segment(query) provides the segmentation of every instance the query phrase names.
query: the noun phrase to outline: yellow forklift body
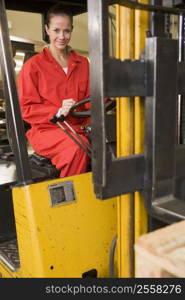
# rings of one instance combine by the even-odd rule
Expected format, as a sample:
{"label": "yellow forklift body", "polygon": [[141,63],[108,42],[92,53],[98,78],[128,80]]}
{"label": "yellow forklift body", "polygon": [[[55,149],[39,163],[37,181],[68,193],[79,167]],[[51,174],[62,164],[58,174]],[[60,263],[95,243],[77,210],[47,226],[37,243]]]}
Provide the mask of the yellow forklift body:
{"label": "yellow forklift body", "polygon": [[[15,218],[20,262],[20,268],[13,272],[8,271],[4,265],[0,265],[0,273],[2,273],[2,277],[52,277],[81,278],[83,273],[93,269],[97,270],[99,277],[109,277],[108,267],[111,243],[116,233],[116,198],[112,198],[107,201],[98,200],[93,192],[92,177],[91,173],[87,173],[81,175],[33,184],[26,186],[13,188],[13,201]],[[75,201],[59,204],[55,206],[51,205],[49,185],[71,181],[74,185]]]}

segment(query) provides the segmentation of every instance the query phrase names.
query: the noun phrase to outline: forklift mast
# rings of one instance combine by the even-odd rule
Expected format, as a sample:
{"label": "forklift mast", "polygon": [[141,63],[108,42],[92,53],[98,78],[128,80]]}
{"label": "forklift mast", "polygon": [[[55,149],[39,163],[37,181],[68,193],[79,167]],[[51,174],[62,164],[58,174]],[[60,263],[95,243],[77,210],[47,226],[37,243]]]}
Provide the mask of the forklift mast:
{"label": "forklift mast", "polygon": [[[94,185],[97,197],[103,199],[136,191],[142,191],[148,208],[152,214],[168,221],[184,219],[184,203],[182,199],[184,195],[179,195],[179,181],[183,182],[185,174],[183,170],[184,154],[185,149],[183,143],[177,143],[177,99],[178,95],[184,95],[184,62],[179,60],[179,53],[184,49],[184,41],[180,50],[178,40],[170,39],[168,26],[163,27],[165,31],[158,36],[152,36],[155,32],[154,26],[146,41],[145,52],[141,59],[122,60],[109,58],[108,51],[108,35],[107,14],[108,8],[107,1],[89,1],[88,6],[90,35],[90,58],[92,62],[97,61],[91,67],[91,94],[93,98],[92,105],[92,116],[96,114],[96,119],[92,118],[92,132],[93,136],[92,143],[94,152],[92,165]],[[145,97],[145,146],[144,153],[113,159],[105,146],[105,120],[102,102],[103,97],[138,97]],[[128,7],[151,11],[163,14],[178,14],[180,21],[185,12],[184,8],[140,4],[136,1],[120,1],[115,2],[120,5],[124,5]]]}

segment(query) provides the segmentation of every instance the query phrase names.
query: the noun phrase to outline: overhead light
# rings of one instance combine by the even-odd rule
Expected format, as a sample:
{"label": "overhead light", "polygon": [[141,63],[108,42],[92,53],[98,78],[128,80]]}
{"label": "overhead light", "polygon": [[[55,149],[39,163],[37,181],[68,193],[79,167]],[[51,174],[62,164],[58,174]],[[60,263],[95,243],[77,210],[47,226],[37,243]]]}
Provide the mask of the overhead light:
{"label": "overhead light", "polygon": [[25,56],[25,53],[23,52],[16,52],[16,56]]}

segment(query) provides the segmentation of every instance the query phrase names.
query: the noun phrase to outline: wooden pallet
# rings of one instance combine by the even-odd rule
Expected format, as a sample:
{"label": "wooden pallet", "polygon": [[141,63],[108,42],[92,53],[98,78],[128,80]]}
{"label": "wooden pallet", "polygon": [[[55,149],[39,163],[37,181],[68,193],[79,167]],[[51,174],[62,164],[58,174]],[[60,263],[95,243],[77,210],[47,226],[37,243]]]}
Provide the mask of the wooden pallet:
{"label": "wooden pallet", "polygon": [[185,221],[180,221],[149,233],[142,235],[138,240],[135,245],[136,257],[136,277],[143,278],[145,277],[150,278],[172,277],[181,278],[185,278]]}

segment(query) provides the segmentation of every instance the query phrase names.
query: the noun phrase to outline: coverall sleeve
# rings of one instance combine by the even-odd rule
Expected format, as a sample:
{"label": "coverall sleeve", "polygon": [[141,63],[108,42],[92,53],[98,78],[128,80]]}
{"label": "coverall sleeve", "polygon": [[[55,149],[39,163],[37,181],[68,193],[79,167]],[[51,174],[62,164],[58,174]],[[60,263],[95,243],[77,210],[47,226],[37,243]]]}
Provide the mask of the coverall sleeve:
{"label": "coverall sleeve", "polygon": [[50,122],[50,119],[57,113],[58,109],[58,107],[50,103],[41,97],[38,91],[38,82],[39,78],[38,76],[38,72],[34,66],[34,65],[25,63],[18,77],[18,87],[20,103],[21,110],[23,119],[30,124],[39,124],[46,123]]}

